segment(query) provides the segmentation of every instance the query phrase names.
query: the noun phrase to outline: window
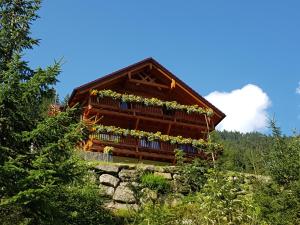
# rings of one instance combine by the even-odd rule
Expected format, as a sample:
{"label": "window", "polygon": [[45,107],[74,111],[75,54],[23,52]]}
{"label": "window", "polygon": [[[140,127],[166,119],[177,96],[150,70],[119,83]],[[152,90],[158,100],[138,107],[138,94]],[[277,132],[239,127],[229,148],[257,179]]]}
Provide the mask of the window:
{"label": "window", "polygon": [[147,139],[143,138],[139,140],[139,146],[143,148],[157,149],[158,150],[160,149],[160,145],[159,141],[148,141]]}
{"label": "window", "polygon": [[175,111],[173,109],[169,109],[164,106],[163,109],[163,114],[169,116],[174,116],[175,115]]}
{"label": "window", "polygon": [[196,150],[193,146],[189,145],[184,144],[180,145],[179,144],[179,149],[183,150],[186,154],[187,153],[193,154],[197,153],[197,148]]}
{"label": "window", "polygon": [[126,102],[121,101],[120,103],[120,107],[122,110],[126,110],[131,108],[131,104]]}

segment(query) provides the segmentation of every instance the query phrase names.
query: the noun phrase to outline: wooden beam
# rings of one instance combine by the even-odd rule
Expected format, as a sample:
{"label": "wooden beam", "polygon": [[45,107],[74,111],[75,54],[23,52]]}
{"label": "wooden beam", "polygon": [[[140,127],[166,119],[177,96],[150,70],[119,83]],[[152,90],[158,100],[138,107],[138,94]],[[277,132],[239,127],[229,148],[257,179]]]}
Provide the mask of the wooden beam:
{"label": "wooden beam", "polygon": [[193,128],[202,130],[206,130],[207,127],[203,125],[199,125],[186,123],[180,122],[176,122],[168,120],[162,120],[164,119],[150,117],[137,115],[134,116],[132,113],[130,114],[129,115],[127,111],[126,113],[120,112],[112,111],[104,109],[93,108],[94,113],[99,112],[102,114],[110,115],[114,115],[129,118],[134,118],[147,121],[159,122],[162,123],[167,124],[171,123],[172,125],[176,125]]}
{"label": "wooden beam", "polygon": [[[185,88],[177,82],[176,85],[178,86],[190,95],[198,102],[205,106],[206,107],[208,107],[208,105],[201,101],[200,100],[200,99]],[[156,66],[153,67],[164,75],[171,80],[172,80],[172,77],[171,77],[166,73],[162,70]],[[222,116],[220,115],[216,112],[214,110],[214,113],[220,117]]]}
{"label": "wooden beam", "polygon": [[168,125],[167,135],[171,134],[170,133],[171,128],[172,124],[170,122]]}
{"label": "wooden beam", "polygon": [[127,75],[127,73],[125,73],[121,75],[120,76],[114,77],[109,80],[105,81],[103,81],[100,83],[95,84],[90,87],[84,89],[80,91],[78,91],[78,94],[83,94],[87,92],[89,92],[89,90],[94,89],[100,86],[102,86],[115,80],[120,79],[120,78],[121,77]]}
{"label": "wooden beam", "polygon": [[152,64],[151,63],[147,63],[147,64],[137,67],[131,70],[131,72],[133,72],[144,68],[149,67],[150,68]]}
{"label": "wooden beam", "polygon": [[140,77],[138,78],[141,78],[141,81],[145,81],[145,77],[140,73],[138,73],[136,74]]}
{"label": "wooden beam", "polygon": [[163,88],[168,89],[170,89],[170,86],[165,85],[151,82],[139,80],[137,79],[129,79],[129,83],[130,82],[138,84],[142,84],[151,86]]}
{"label": "wooden beam", "polygon": [[209,131],[210,132],[208,121],[207,116],[208,115],[204,114],[207,127],[207,139],[211,138],[210,137]]}
{"label": "wooden beam", "polygon": [[[87,92],[92,89],[94,89],[100,86],[104,86],[103,85],[111,82],[117,79],[119,79],[123,77],[123,76],[127,76],[128,72],[124,72],[124,73],[121,74],[117,76],[111,78],[111,79],[104,81],[100,82],[102,83],[97,83],[80,91],[78,91],[78,94],[82,94]],[[131,72],[131,73],[138,70],[142,69],[146,67],[149,67],[150,68],[151,63],[147,63],[147,64],[142,65],[131,70],[129,72]]]}
{"label": "wooden beam", "polygon": [[138,128],[140,118],[137,118],[135,126],[135,130],[139,129]]}

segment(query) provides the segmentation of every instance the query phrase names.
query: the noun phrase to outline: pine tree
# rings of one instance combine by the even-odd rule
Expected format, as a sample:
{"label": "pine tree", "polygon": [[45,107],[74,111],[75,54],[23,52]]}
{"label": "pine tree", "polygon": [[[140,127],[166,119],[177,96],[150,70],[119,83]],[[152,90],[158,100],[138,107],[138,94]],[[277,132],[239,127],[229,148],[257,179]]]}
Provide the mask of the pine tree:
{"label": "pine tree", "polygon": [[32,224],[45,224],[46,221],[53,221],[55,217],[55,207],[51,207],[54,196],[68,185],[72,186],[73,183],[81,181],[84,174],[84,167],[74,155],[74,146],[82,138],[82,127],[74,118],[74,113],[75,109],[70,109],[55,116],[46,119],[38,124],[36,128],[31,131],[27,131],[22,134],[22,138],[24,142],[30,143],[31,146],[27,152],[17,154],[14,158],[7,160],[2,167],[3,174],[6,179],[6,183],[2,198],[1,206],[5,208],[13,208],[13,206],[18,206],[21,212],[20,218]]}
{"label": "pine tree", "polygon": [[261,217],[269,224],[283,225],[286,224],[300,224],[300,138],[296,135],[288,138],[282,136],[280,128],[276,126],[275,120],[270,121],[270,126],[272,129],[273,137],[273,145],[267,157],[269,175],[272,179],[268,182],[258,185],[255,194],[256,201],[259,205],[261,213]]}
{"label": "pine tree", "polygon": [[30,143],[22,141],[22,132],[32,130],[42,118],[41,110],[42,103],[45,99],[49,99],[53,98],[54,90],[52,86],[56,83],[56,77],[61,69],[58,63],[43,70],[40,68],[33,70],[29,68],[27,63],[22,59],[21,54],[24,49],[31,49],[39,41],[30,37],[30,25],[38,16],[34,13],[39,7],[40,1],[6,0],[1,0],[0,3],[0,54],[0,135],[0,171],[2,175],[0,179],[0,196],[4,196],[6,192],[10,191],[14,184],[9,182],[8,176],[8,171],[3,171],[3,167],[6,162],[14,158],[19,154],[26,154],[30,148]]}
{"label": "pine tree", "polygon": [[30,24],[38,18],[36,12],[40,7],[40,0],[0,0],[0,224],[113,224],[109,214],[102,209],[101,200],[94,186],[90,184],[86,166],[76,157],[75,150],[76,144],[84,137],[85,125],[78,123],[77,110],[71,109],[49,116],[44,112],[48,105],[56,100],[56,93],[54,87],[57,81],[57,76],[60,71],[60,63],[55,62],[52,66],[45,68],[31,69],[27,62],[23,60],[22,56],[24,49],[32,49],[39,41],[30,37]]}
{"label": "pine tree", "polygon": [[277,127],[275,121],[273,120],[269,123],[272,129],[273,137],[273,147],[269,155],[269,162],[268,164],[269,172],[272,177],[274,181],[280,185],[287,186],[295,181],[300,180],[300,140],[297,136],[289,138],[282,137],[281,131],[279,127]]}
{"label": "pine tree", "polygon": [[1,0],[0,3],[0,135],[0,148],[1,152],[0,161],[1,166],[9,157],[15,157],[18,153],[27,151],[29,146],[21,140],[21,135],[23,131],[28,131],[36,127],[38,121],[42,120],[42,103],[47,99],[53,99],[55,91],[52,86],[56,84],[56,78],[60,71],[60,65],[57,63],[45,69],[39,68],[35,70],[29,68],[27,62],[23,61],[21,56],[24,49],[31,49],[39,41],[30,37],[30,24],[37,18],[36,11],[40,5],[40,1],[10,0]]}

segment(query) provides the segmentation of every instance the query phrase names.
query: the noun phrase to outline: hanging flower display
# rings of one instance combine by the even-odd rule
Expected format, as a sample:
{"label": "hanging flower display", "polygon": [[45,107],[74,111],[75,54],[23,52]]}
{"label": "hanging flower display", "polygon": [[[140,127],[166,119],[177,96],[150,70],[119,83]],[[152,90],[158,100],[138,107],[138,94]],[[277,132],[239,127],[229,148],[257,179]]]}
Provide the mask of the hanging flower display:
{"label": "hanging flower display", "polygon": [[163,101],[159,99],[155,98],[145,98],[143,97],[130,94],[123,94],[110,90],[96,90],[94,89],[90,91],[90,95],[92,96],[96,96],[100,98],[102,98],[106,97],[111,98],[115,100],[119,100],[123,102],[141,103],[147,106],[153,106],[166,107],[167,109],[174,110],[180,110],[185,111],[189,114],[194,113],[201,114],[205,114],[210,117],[213,116],[213,110],[209,108],[203,108],[197,105],[186,105],[180,104],[175,101]]}
{"label": "hanging flower display", "polygon": [[209,141],[208,142],[202,139],[183,138],[182,136],[172,136],[161,134],[161,132],[157,132],[155,133],[137,130],[124,129],[122,128],[113,126],[95,125],[94,128],[95,132],[93,132],[92,137],[94,138],[98,137],[95,135],[100,134],[107,133],[122,136],[133,136],[131,137],[142,139],[140,138],[145,138],[149,141],[154,141],[154,140],[166,142],[173,144],[190,145],[198,149],[203,150],[207,152],[212,152],[217,153],[223,151],[223,147],[219,144],[213,143]]}

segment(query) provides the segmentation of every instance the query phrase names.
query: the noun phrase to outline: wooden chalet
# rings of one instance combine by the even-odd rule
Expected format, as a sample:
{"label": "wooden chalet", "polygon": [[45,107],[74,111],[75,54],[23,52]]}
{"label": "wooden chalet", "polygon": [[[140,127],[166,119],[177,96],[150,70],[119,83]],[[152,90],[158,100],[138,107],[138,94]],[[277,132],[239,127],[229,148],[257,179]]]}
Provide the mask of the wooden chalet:
{"label": "wooden chalet", "polygon": [[[183,150],[187,158],[202,157],[207,157],[202,150],[185,141],[198,140],[200,139],[207,140],[209,133],[214,130],[216,125],[226,116],[223,113],[155,60],[151,57],[85,84],[74,89],[70,97],[69,105],[72,106],[79,102],[83,109],[82,119],[104,127],[110,128],[92,132],[89,139],[85,142],[84,149],[90,151],[103,152],[104,146],[114,146],[113,155],[153,160],[174,162],[175,156],[174,150],[179,149]],[[133,131],[138,131],[149,135],[156,134],[156,136],[163,135],[164,138],[155,138],[150,140],[142,136],[129,134]],[[118,133],[110,132],[114,129],[121,129],[123,133]],[[103,90],[112,93],[111,95],[101,95]],[[178,135],[184,142],[176,143]],[[138,100],[131,100],[129,96],[137,96]],[[199,113],[199,108],[211,113]],[[194,107],[197,105],[196,110],[188,110],[188,107]],[[175,141],[166,141],[170,135]]]}

